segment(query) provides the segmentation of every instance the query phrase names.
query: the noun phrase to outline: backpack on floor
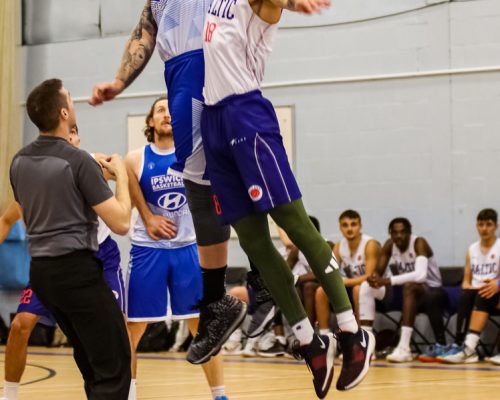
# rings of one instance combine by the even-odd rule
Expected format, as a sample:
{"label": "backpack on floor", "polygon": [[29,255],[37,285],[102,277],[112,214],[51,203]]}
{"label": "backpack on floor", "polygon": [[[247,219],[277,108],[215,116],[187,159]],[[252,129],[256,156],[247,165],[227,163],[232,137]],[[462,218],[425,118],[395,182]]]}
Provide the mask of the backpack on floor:
{"label": "backpack on floor", "polygon": [[175,343],[175,336],[178,326],[178,322],[173,322],[170,329],[169,329],[164,321],[157,322],[148,324],[145,332],[139,343],[137,350],[139,352],[149,352],[166,351]]}

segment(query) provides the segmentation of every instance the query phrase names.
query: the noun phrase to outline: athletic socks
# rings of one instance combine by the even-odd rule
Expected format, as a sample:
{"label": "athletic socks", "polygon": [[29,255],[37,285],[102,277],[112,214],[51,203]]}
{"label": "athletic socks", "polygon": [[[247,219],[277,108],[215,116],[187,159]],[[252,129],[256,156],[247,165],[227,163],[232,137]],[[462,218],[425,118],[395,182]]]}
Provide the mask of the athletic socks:
{"label": "athletic socks", "polygon": [[413,331],[413,327],[403,326],[401,328],[401,336],[398,345],[398,347],[408,350],[410,349],[410,344],[411,338]]}
{"label": "athletic socks", "polygon": [[224,396],[225,394],[225,386],[223,385],[219,386],[215,386],[210,388],[211,390],[213,399],[215,399],[219,396]]}
{"label": "athletic socks", "polygon": [[352,309],[347,311],[346,311],[336,314],[336,317],[338,325],[341,331],[354,333],[358,332],[359,327],[356,320],[353,312]]}
{"label": "athletic socks", "polygon": [[131,382],[129,392],[128,400],[136,400],[136,379],[132,379]]}
{"label": "athletic socks", "polygon": [[308,318],[306,318],[291,326],[291,328],[295,336],[299,341],[301,346],[306,345],[312,342],[314,333],[314,330]]}
{"label": "athletic socks", "polygon": [[362,329],[368,332],[374,333],[373,332],[373,326],[361,326]]}
{"label": "athletic socks", "polygon": [[324,329],[319,329],[319,334],[322,335],[326,335],[330,333],[330,329],[326,328]]}
{"label": "athletic socks", "polygon": [[4,381],[4,397],[8,400],[17,400],[18,398],[19,384],[20,386],[19,382],[12,382]]}
{"label": "athletic socks", "polygon": [[225,294],[225,280],[227,265],[219,268],[213,269],[201,268],[202,272],[203,285],[203,289],[204,293],[202,303],[207,305],[213,302],[221,299]]}
{"label": "athletic socks", "polygon": [[465,346],[472,350],[475,350],[479,342],[480,337],[478,333],[470,331],[469,332],[466,337],[465,342],[464,341]]}

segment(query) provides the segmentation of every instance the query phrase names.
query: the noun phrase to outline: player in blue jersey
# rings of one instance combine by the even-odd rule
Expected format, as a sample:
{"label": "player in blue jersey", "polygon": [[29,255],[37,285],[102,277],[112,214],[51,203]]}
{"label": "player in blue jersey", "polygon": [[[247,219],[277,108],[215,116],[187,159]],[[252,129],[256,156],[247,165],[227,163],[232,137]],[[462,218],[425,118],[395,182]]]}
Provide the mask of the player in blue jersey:
{"label": "player in blue jersey", "polygon": [[[19,383],[24,372],[27,359],[27,349],[30,336],[37,323],[41,323],[50,326],[54,326],[56,322],[49,310],[42,304],[28,283],[22,294],[15,318],[11,324],[7,345],[5,351],[5,371],[4,396],[0,400],[16,400],[18,395]],[[100,219],[98,231],[98,237],[99,249],[96,256],[102,263],[104,279],[113,292],[123,313],[125,310],[124,300],[125,290],[120,265],[120,253],[116,242],[111,238],[109,229]],[[13,225],[23,217],[19,204],[14,201],[0,218],[0,244],[5,240]],[[77,126],[70,131],[70,142],[76,147],[80,147],[80,140]],[[106,179],[110,177],[105,174]]]}
{"label": "player in blue jersey", "polygon": [[[127,316],[132,345],[132,380],[129,400],[135,400],[137,364],[135,352],[149,322],[162,321],[167,318],[167,303],[171,306],[173,320],[185,319],[192,334],[195,335],[198,325],[198,312],[196,307],[202,296],[202,277],[197,254],[196,237],[182,177],[171,173],[170,166],[176,162],[175,150],[169,111],[166,97],[161,97],[154,102],[146,119],[145,135],[149,144],[127,154],[126,162],[129,175],[129,183],[132,200],[139,212],[139,216],[133,229],[129,268],[127,275]],[[215,356],[202,365],[214,399],[219,400],[228,400],[224,393],[222,362],[221,356]],[[176,234],[170,239],[162,239],[162,231],[172,230],[174,225]]]}
{"label": "player in blue jersey", "polygon": [[[193,218],[203,279],[203,296],[200,306],[200,325],[193,343],[204,342],[203,352],[197,352],[195,357],[190,350],[188,360],[193,363],[203,363],[219,351],[222,345],[243,320],[246,313],[246,304],[225,293],[225,273],[227,266],[228,241],[230,234],[229,226],[217,224],[216,208],[205,168],[205,157],[201,142],[200,119],[203,104],[204,64],[202,45],[202,34],[205,14],[212,0],[147,0],[139,21],[126,45],[121,64],[113,82],[97,84],[88,103],[94,106],[113,99],[129,86],[142,71],[151,57],[156,46],[165,65],[165,79],[176,147],[176,161],[170,168],[171,173],[183,177],[190,210]],[[170,239],[175,238],[175,226],[168,218],[159,226],[148,226],[148,221],[144,221],[149,232],[154,231],[159,238]]]}

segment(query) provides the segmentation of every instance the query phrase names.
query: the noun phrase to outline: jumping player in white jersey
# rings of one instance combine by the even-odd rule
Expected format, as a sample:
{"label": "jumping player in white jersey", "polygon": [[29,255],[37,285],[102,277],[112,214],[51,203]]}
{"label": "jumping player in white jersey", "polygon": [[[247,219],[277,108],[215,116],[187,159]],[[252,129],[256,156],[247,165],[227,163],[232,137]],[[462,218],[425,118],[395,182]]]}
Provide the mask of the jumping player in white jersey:
{"label": "jumping player in white jersey", "polygon": [[344,353],[343,368],[337,383],[337,390],[347,390],[359,384],[368,370],[375,343],[372,334],[359,329],[341,277],[338,265],[330,247],[314,227],[303,206],[299,189],[289,165],[275,113],[271,103],[263,97],[259,89],[263,77],[266,58],[271,51],[273,39],[284,8],[306,13],[318,12],[330,5],[330,0],[231,0],[214,0],[207,13],[204,30],[205,82],[204,93],[206,106],[202,115],[202,134],[209,176],[219,205],[220,222],[232,225],[237,232],[241,246],[258,269],[277,304],[289,322],[300,344],[297,350],[304,357],[312,372],[316,393],[321,399],[326,396],[333,378],[333,362],[336,344],[332,335],[316,335],[295,290],[292,274],[286,263],[272,243],[267,220],[268,213],[305,256],[316,277],[326,291],[336,313],[341,330],[337,335]]}
{"label": "jumping player in white jersey", "polygon": [[[52,314],[41,302],[28,284],[22,294],[16,315],[11,323],[9,335],[5,352],[5,371],[4,396],[0,400],[17,400],[19,386],[27,361],[27,349],[30,336],[37,323],[41,323],[50,326],[54,326],[56,322]],[[113,292],[123,313],[125,311],[124,286],[120,264],[120,254],[117,244],[110,236],[111,231],[99,217],[99,224],[97,233],[99,249],[95,256],[102,262],[104,279]],[[5,240],[13,225],[22,218],[22,210],[14,201],[0,218],[0,244]],[[80,138],[78,134],[78,129],[76,125],[70,132],[69,142],[76,147],[80,148]],[[103,171],[107,179],[112,178],[107,171]]]}
{"label": "jumping player in white jersey", "polygon": [[[499,315],[500,281],[499,277],[500,267],[500,240],[497,236],[498,222],[498,216],[496,211],[490,208],[481,210],[477,215],[476,226],[480,239],[469,247],[466,258],[462,288],[457,315],[455,342],[444,356],[439,360],[446,363],[473,363],[479,360],[476,350],[481,332],[483,331],[490,315]],[[488,359],[493,364],[500,365],[500,353]]]}
{"label": "jumping player in white jersey", "polygon": [[[339,225],[341,233],[344,237],[340,242],[336,243],[333,250],[336,257],[340,262],[340,266],[343,273],[343,280],[352,300],[356,315],[359,315],[359,291],[361,283],[375,272],[381,248],[379,243],[371,237],[362,233],[361,215],[356,210],[345,210],[339,217]],[[323,289],[319,288],[316,293],[316,304],[317,316],[320,333],[326,334],[329,330],[329,317],[330,311],[328,299]]]}
{"label": "jumping player in white jersey", "polygon": [[[131,197],[140,214],[133,229],[132,238],[132,247],[127,278],[127,316],[132,345],[132,380],[129,400],[135,400],[137,365],[135,353],[139,342],[145,331],[148,322],[165,320],[167,316],[167,302],[171,305],[173,319],[186,319],[191,333],[195,335],[198,324],[198,311],[194,310],[202,295],[202,278],[197,253],[195,234],[191,215],[186,201],[185,190],[182,178],[169,172],[169,166],[176,161],[170,114],[166,97],[161,97],[154,102],[146,119],[145,135],[149,144],[129,153],[125,161],[128,168]],[[214,400],[228,400],[224,393],[222,361],[221,356],[214,356],[203,366]],[[176,235],[173,239],[159,239],[153,231],[153,238],[149,235],[144,221],[150,220],[149,227],[153,224],[161,226],[167,219],[175,221]]]}
{"label": "jumping player in white jersey", "polygon": [[[421,308],[428,316],[436,338],[437,344],[430,349],[433,354],[427,354],[428,358],[434,358],[445,351],[445,331],[442,317],[446,301],[446,294],[441,286],[441,276],[432,249],[426,240],[420,236],[412,235],[412,227],[408,219],[399,217],[392,220],[389,225],[390,238],[385,242],[376,272],[360,285],[360,325],[368,330],[372,329],[376,308],[376,300],[384,300],[384,305],[390,308],[402,308],[402,324],[400,341],[392,353],[387,356],[387,360],[393,362],[407,362],[413,359],[410,348],[410,342],[417,313]],[[393,276],[386,277],[387,266],[390,270]]]}
{"label": "jumping player in white jersey", "polygon": [[[218,352],[231,333],[240,325],[246,314],[246,304],[225,293],[225,273],[227,266],[228,241],[230,234],[229,227],[217,224],[216,211],[206,170],[205,156],[202,148],[199,122],[203,103],[204,61],[202,47],[203,20],[212,0],[147,0],[138,24],[126,45],[121,64],[113,82],[97,84],[89,101],[92,106],[113,99],[128,87],[142,71],[151,57],[156,45],[160,56],[165,65],[165,79],[176,147],[176,162],[170,167],[171,173],[183,177],[189,206],[193,218],[203,279],[203,298],[201,302],[199,331],[193,342],[203,344],[195,355],[190,349],[187,359],[194,364],[202,363]],[[165,220],[162,226],[146,227],[150,232],[155,229],[159,238],[172,239],[175,235],[175,229],[171,221]]]}

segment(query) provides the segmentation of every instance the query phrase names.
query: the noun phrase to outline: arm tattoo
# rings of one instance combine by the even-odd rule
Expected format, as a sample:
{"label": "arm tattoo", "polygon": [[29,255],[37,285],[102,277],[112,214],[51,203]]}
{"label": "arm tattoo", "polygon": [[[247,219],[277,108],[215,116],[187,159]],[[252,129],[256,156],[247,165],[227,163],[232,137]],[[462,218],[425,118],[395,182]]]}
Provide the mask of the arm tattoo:
{"label": "arm tattoo", "polygon": [[139,21],[126,45],[125,51],[123,55],[121,64],[117,74],[116,79],[123,81],[126,88],[132,83],[142,71],[152,55],[156,42],[156,36],[158,28],[152,14],[150,4],[150,0],[148,0],[143,10]]}
{"label": "arm tattoo", "polygon": [[286,8],[290,10],[295,10],[295,0],[287,0]]}

